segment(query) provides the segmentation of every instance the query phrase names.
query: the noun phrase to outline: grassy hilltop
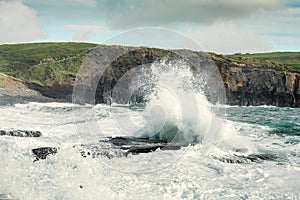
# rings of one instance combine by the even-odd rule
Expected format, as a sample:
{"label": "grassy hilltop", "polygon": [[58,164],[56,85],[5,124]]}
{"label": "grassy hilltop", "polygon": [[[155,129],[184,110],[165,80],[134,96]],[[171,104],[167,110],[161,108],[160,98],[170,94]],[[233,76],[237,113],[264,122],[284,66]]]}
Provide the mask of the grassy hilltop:
{"label": "grassy hilltop", "polygon": [[[34,83],[41,86],[45,86],[62,85],[67,82],[73,81],[83,60],[91,50],[97,46],[97,44],[83,43],[76,43],[70,42],[68,43],[37,43],[0,45],[0,73],[2,73],[16,78],[28,83]],[[300,52],[291,53],[287,52],[277,53],[246,54],[242,54],[227,56],[218,56],[214,54],[212,56],[216,58],[226,59],[231,62],[243,63],[247,64],[252,63],[258,64],[269,63],[274,63],[274,67],[286,68],[287,71],[300,72]],[[166,52],[164,50],[154,49],[148,49],[148,51],[155,51],[154,54]]]}
{"label": "grassy hilltop", "polygon": [[20,44],[0,45],[0,72],[5,74],[22,80],[26,82],[33,82],[42,86],[58,84],[71,77],[75,77],[78,70],[84,58],[93,48],[97,46],[96,44],[82,43],[34,43],[30,44]]}
{"label": "grassy hilltop", "polygon": [[251,59],[267,61],[272,62],[277,64],[281,64],[285,66],[286,67],[288,71],[295,72],[300,72],[300,52],[273,52],[269,53],[265,53],[247,54],[236,54],[228,57],[233,58],[247,58]]}

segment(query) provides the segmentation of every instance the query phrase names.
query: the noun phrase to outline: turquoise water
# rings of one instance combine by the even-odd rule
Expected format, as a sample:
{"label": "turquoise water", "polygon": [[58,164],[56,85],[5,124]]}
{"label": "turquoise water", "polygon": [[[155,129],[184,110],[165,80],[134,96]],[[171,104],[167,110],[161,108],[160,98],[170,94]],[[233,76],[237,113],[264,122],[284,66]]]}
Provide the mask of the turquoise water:
{"label": "turquoise water", "polygon": [[300,139],[300,108],[285,108],[269,106],[247,107],[234,107],[226,107],[226,118],[231,121],[236,123],[236,127],[241,135],[249,136],[253,142],[257,145],[260,152],[265,152],[278,156],[277,160],[278,164],[291,164],[300,167],[300,151],[299,147]]}
{"label": "turquoise water", "polygon": [[[242,123],[252,125],[253,130],[248,130],[251,132],[257,131],[258,134],[261,134],[262,137],[277,138],[281,138],[281,142],[283,142],[282,146],[289,145],[297,145],[300,141],[300,108],[287,108],[264,106],[258,107],[230,107],[226,109],[227,119],[233,121]],[[263,131],[254,126],[263,127],[267,129]]]}
{"label": "turquoise water", "polygon": [[268,127],[271,129],[267,133],[271,135],[275,134],[282,137],[289,136],[300,136],[300,108],[285,108],[275,107],[261,106],[259,107],[229,107],[226,111],[227,115],[227,119],[234,121],[239,122],[250,124],[255,124]]}

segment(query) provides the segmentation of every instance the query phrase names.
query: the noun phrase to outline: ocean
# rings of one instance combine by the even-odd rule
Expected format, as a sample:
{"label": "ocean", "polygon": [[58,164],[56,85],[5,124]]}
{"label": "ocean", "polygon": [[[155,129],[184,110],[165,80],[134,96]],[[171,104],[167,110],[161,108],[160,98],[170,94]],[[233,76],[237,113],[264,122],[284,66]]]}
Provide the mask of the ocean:
{"label": "ocean", "polygon": [[[110,106],[104,104],[92,105],[88,104],[82,105],[54,102],[43,103],[35,102],[0,106],[0,130],[10,131],[27,130],[42,132],[42,137],[26,137],[0,136],[0,199],[26,199],[30,200],[99,199],[293,199],[300,199],[300,109],[268,106],[258,106],[240,107],[209,103],[203,93],[191,90],[177,77],[168,71],[168,76],[162,75],[158,78],[160,86],[144,105],[114,104]],[[39,159],[32,150],[41,147],[56,148],[56,151]],[[189,73],[183,75],[185,82]],[[194,98],[193,103],[189,103],[190,98]]]}

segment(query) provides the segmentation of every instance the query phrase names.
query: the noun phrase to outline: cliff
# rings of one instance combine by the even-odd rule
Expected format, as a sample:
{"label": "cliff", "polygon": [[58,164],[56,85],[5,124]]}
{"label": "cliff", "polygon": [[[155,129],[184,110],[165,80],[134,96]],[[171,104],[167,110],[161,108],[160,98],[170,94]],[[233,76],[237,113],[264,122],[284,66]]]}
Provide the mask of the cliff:
{"label": "cliff", "polygon": [[264,63],[254,63],[241,61],[240,63],[235,62],[222,58],[224,59],[214,59],[219,68],[226,90],[226,95],[227,103],[231,105],[241,105],[245,106],[254,105],[269,105],[291,107],[300,107],[300,90],[299,73],[286,70],[284,66],[266,62]]}
{"label": "cliff", "polygon": [[[60,45],[58,42],[52,45],[48,43],[45,47],[41,44],[31,44],[31,49],[22,51],[22,48],[15,54],[18,58],[11,57],[9,53],[12,45],[0,46],[0,72],[13,76],[22,80],[22,84],[31,89],[39,92],[47,97],[71,101],[74,84],[76,80],[76,75],[81,65],[92,66],[95,70],[97,67],[97,63],[105,63],[109,66],[104,70],[97,73],[104,75],[101,78],[96,76],[91,82],[97,85],[91,88],[86,88],[85,92],[95,95],[95,102],[88,103],[101,103],[105,101],[105,96],[107,96],[125,73],[137,66],[150,64],[155,61],[165,59],[163,60],[185,59],[191,66],[195,73],[203,73],[205,69],[209,69],[209,65],[216,65],[219,73],[213,73],[210,84],[215,84],[213,80],[218,78],[215,74],[219,74],[222,80],[222,86],[225,90],[226,96],[226,102],[220,102],[232,105],[269,105],[293,107],[300,107],[300,89],[299,72],[290,70],[285,65],[269,61],[237,56],[233,57],[186,50],[164,50],[144,47],[140,48],[116,46],[98,46],[91,44],[64,43]],[[37,51],[42,48],[43,55],[36,55],[33,59],[29,52]],[[51,53],[47,54],[47,49],[51,49]],[[218,101],[211,98],[213,102]],[[60,52],[55,55],[55,51]],[[19,62],[14,62],[15,58]]]}
{"label": "cliff", "polygon": [[[299,73],[289,71],[282,65],[264,61],[249,59],[236,59],[230,58],[220,55],[197,52],[186,50],[171,50],[171,51],[149,48],[141,48],[119,47],[115,46],[111,47],[102,46],[97,48],[89,55],[89,59],[94,60],[97,64],[97,59],[103,61],[107,55],[117,57],[105,71],[101,72],[103,75],[100,80],[93,80],[94,83],[99,82],[96,91],[95,101],[97,103],[105,102],[105,96],[109,95],[122,76],[135,67],[141,65],[146,65],[157,60],[162,60],[185,59],[190,65],[193,70],[198,74],[203,74],[207,72],[206,68],[216,65],[218,72],[211,72],[210,84],[218,84],[215,80],[221,78],[223,82],[221,87],[225,88],[226,98],[226,102],[220,102],[232,105],[248,106],[251,105],[268,105],[292,107],[300,107],[300,90]],[[206,94],[210,98],[215,94]],[[212,98],[210,100],[214,102],[219,100]],[[126,103],[119,98],[119,103]],[[219,88],[219,84],[211,87]],[[135,99],[141,99],[141,97],[135,97]],[[216,77],[220,74],[220,77]]]}

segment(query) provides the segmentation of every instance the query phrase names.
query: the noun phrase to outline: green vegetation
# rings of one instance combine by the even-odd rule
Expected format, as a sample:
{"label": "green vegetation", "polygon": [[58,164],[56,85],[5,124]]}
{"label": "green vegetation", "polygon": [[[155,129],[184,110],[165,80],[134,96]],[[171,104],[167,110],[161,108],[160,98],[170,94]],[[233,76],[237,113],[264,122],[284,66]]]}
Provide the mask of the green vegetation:
{"label": "green vegetation", "polygon": [[[70,84],[76,77],[76,75],[83,61],[89,52],[94,48],[98,46],[97,44],[83,43],[30,43],[28,44],[10,44],[0,45],[0,72],[5,74],[22,80],[29,83],[34,83],[43,86],[47,86],[62,85],[68,83]],[[145,48],[137,50],[139,52],[147,52],[156,57],[170,56],[171,52],[170,51],[154,48]]]}
{"label": "green vegetation", "polygon": [[4,81],[4,74],[1,74],[0,72],[0,88],[3,87]]}
{"label": "green vegetation", "polygon": [[168,57],[173,55],[174,57],[174,53],[170,52],[172,51],[162,49],[154,48],[146,48],[148,47],[144,48],[148,51],[147,52],[155,56],[156,57]]}
{"label": "green vegetation", "polygon": [[74,77],[76,74],[84,58],[93,48],[97,46],[96,44],[82,43],[32,43],[30,44],[22,44],[0,45],[0,72],[20,79],[27,82],[34,82],[43,85],[50,86],[56,84],[60,84],[67,77]]}
{"label": "green vegetation", "polygon": [[248,54],[237,54],[229,56],[227,57],[238,59],[238,58],[243,59],[252,59],[270,62],[277,63],[275,64],[280,64],[285,66],[287,70],[294,72],[300,72],[300,52],[270,52],[272,53],[268,53]]}

